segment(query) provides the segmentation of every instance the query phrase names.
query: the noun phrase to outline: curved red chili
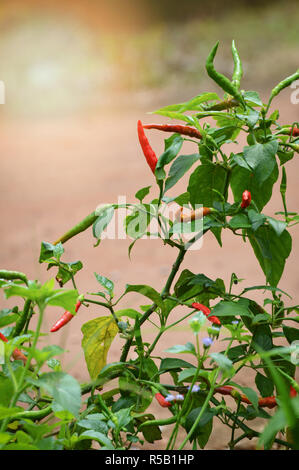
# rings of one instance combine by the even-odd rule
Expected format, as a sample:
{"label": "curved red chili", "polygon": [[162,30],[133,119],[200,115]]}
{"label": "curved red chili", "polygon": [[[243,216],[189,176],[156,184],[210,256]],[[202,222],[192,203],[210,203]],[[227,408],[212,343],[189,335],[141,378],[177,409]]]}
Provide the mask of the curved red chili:
{"label": "curved red chili", "polygon": [[166,400],[164,396],[160,393],[156,393],[155,396],[156,400],[157,400],[161,407],[171,407],[172,405],[172,403]]}
{"label": "curved red chili", "polygon": [[216,316],[209,316],[211,312],[211,311],[209,308],[202,304],[195,302],[190,305],[195,309],[203,312],[204,314],[208,319],[208,320],[214,324],[221,325],[221,323],[218,317]]}
{"label": "curved red chili", "polygon": [[[51,332],[55,332],[57,331],[70,321],[71,321],[74,316],[71,312],[67,311],[65,311],[61,318],[54,324],[50,331]],[[82,302],[78,301],[75,308],[75,311],[76,313],[81,305],[81,303]]]}
{"label": "curved red chili", "polygon": [[251,195],[250,191],[246,190],[245,190],[242,195],[242,197],[241,208],[245,208],[249,206],[251,202]]}
{"label": "curved red chili", "polygon": [[201,139],[202,137],[201,133],[196,129],[189,126],[180,125],[162,124],[164,125],[154,124],[150,124],[148,125],[144,125],[143,128],[150,129],[155,129],[167,132],[172,132],[177,133],[191,137],[195,137],[196,138]]}
{"label": "curved red chili", "polygon": [[154,174],[157,162],[158,161],[155,153],[150,145],[148,140],[144,132],[144,129],[142,124],[140,120],[139,120],[137,124],[138,135],[140,144],[147,162],[151,169]]}

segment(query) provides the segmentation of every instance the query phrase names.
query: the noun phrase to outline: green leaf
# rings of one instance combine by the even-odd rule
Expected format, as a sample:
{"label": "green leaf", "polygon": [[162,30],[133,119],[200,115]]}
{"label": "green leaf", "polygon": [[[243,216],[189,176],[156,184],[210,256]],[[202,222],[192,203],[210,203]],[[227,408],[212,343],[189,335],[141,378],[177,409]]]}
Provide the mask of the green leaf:
{"label": "green leaf", "polygon": [[0,311],[0,328],[6,327],[5,326],[15,322],[18,320],[20,315],[19,314],[15,313],[10,309],[4,309]]}
{"label": "green leaf", "polygon": [[71,279],[75,276],[75,274],[83,268],[83,265],[81,261],[74,261],[76,262],[64,263],[60,262],[58,266],[59,266],[59,269],[56,278],[63,285],[65,284]]}
{"label": "green leaf", "polygon": [[77,422],[78,426],[82,427],[83,428],[88,429],[105,434],[107,434],[108,430],[108,426],[106,422],[104,421],[103,420],[103,415],[99,413],[92,413]]}
{"label": "green leaf", "polygon": [[255,378],[255,382],[258,389],[262,397],[267,397],[272,395],[274,391],[274,386],[273,382],[269,378],[258,372],[257,373]]}
{"label": "green leaf", "polygon": [[63,411],[67,411],[72,415],[77,418],[81,407],[81,389],[79,384],[76,379],[68,374],[58,371],[60,372],[51,372],[42,374],[38,380],[30,379],[26,379],[31,383],[39,387],[44,389],[53,397],[52,408],[55,413]]}
{"label": "green leaf", "polygon": [[47,242],[42,242],[41,247],[39,260],[39,264],[47,261],[53,257],[57,259],[59,261],[61,256],[64,252],[63,244],[59,243],[56,245],[52,245],[51,243]]}
{"label": "green leaf", "polygon": [[130,292],[137,292],[144,296],[145,296],[151,300],[155,303],[164,311],[164,308],[163,301],[160,295],[155,289],[150,286],[146,285],[126,285],[126,289],[124,294],[126,294]]}
{"label": "green leaf", "polygon": [[258,106],[260,107],[264,105],[263,104],[258,93],[255,91],[245,91],[243,95],[244,97],[244,99],[249,105]]}
{"label": "green leaf", "polygon": [[253,172],[258,185],[261,186],[270,176],[277,165],[275,157],[276,153],[278,149],[278,140],[274,140],[264,144],[258,143],[254,145],[250,146],[244,147],[244,157],[246,162],[249,166]]}
{"label": "green leaf", "polygon": [[231,218],[231,219],[229,222],[229,227],[230,227],[235,230],[236,229],[252,228],[251,227],[251,225],[247,216],[245,213],[240,213]]}
{"label": "green leaf", "polygon": [[168,177],[165,183],[165,192],[174,186],[184,175],[191,167],[195,162],[199,160],[200,156],[199,154],[193,154],[191,155],[180,155],[174,162],[171,167],[169,171]]}
{"label": "green leaf", "polygon": [[191,364],[181,359],[173,358],[165,358],[161,360],[160,368],[160,372],[163,371],[173,370],[177,369],[194,368],[194,365]]}
{"label": "green leaf", "polygon": [[145,187],[136,192],[135,196],[142,204],[143,199],[149,194],[151,186],[146,186],[148,187]]}
{"label": "green leaf", "polygon": [[269,420],[267,425],[264,429],[262,433],[260,434],[258,444],[265,447],[265,449],[269,449],[278,431],[282,430],[287,425],[287,421],[284,410],[279,407],[275,414]]}
{"label": "green leaf", "polygon": [[218,317],[242,316],[240,317],[247,316],[252,317],[252,314],[247,303],[244,302],[243,298],[242,301],[232,302],[234,301],[221,301],[213,307],[213,309],[211,315],[214,315]]}
{"label": "green leaf", "polygon": [[208,93],[199,94],[186,102],[175,104],[169,105],[160,109],[156,111],[153,112],[161,114],[163,112],[177,112],[182,113],[186,111],[194,110],[198,110],[202,109],[200,105],[203,103],[210,101],[220,100],[220,99],[216,93],[212,92],[208,92]]}
{"label": "green leaf", "polygon": [[196,352],[195,347],[192,343],[188,342],[184,345],[175,345],[165,350],[165,352],[168,352],[176,354],[183,353],[188,353],[197,356]]}
{"label": "green leaf", "polygon": [[113,294],[114,287],[114,283],[106,277],[98,274],[96,273],[94,273],[95,276],[97,280],[111,296],[112,292]]}
{"label": "green leaf", "polygon": [[262,214],[253,209],[248,209],[248,217],[251,224],[251,227],[253,231],[255,231],[262,225],[266,222],[267,218]]}
{"label": "green leaf", "polygon": [[110,439],[105,435],[103,433],[92,430],[88,430],[79,435],[78,441],[88,439],[94,440],[98,442],[108,450],[115,450],[115,449]]}
{"label": "green leaf", "polygon": [[75,314],[75,305],[79,294],[78,294],[77,290],[54,289],[55,281],[54,279],[49,279],[46,283],[42,285],[36,281],[29,281],[28,288],[15,283],[5,284],[4,289],[6,298],[9,298],[13,296],[19,296],[33,300],[40,304],[43,303],[45,304],[59,306]]}
{"label": "green leaf", "polygon": [[272,349],[273,347],[272,337],[271,330],[269,326],[270,325],[258,325],[254,331],[252,338],[252,345],[254,349],[258,352],[260,351],[258,350],[268,351]]}
{"label": "green leaf", "polygon": [[233,364],[231,360],[223,354],[214,352],[216,353],[210,353],[209,356],[215,361],[222,371],[226,372],[230,372],[233,368]]}
{"label": "green leaf", "polygon": [[287,227],[287,223],[282,221],[277,220],[271,217],[267,216],[267,220],[271,227],[273,228],[277,235],[279,237]]}
{"label": "green leaf", "polygon": [[283,332],[289,344],[290,344],[294,341],[298,341],[299,339],[299,329],[290,327],[284,325],[283,328]]}
{"label": "green leaf", "polygon": [[158,160],[155,171],[155,174],[158,179],[164,179],[166,175],[165,176],[164,166],[168,164],[176,157],[179,152],[181,148],[183,143],[183,138],[179,135],[175,134],[164,142],[166,145],[165,150]]}
{"label": "green leaf", "polygon": [[[212,429],[212,422],[214,414],[209,407],[203,413],[199,421],[190,438],[191,443],[195,438],[197,438],[201,448],[203,449],[207,442],[210,436]],[[185,426],[188,433],[190,431],[193,425],[202,409],[202,406],[194,409],[190,412],[186,418]]]}
{"label": "green leaf", "polygon": [[292,242],[291,236],[285,229],[279,237],[271,226],[262,225],[259,229],[252,233],[248,233],[248,237],[256,256],[269,284],[273,286],[277,286],[283,272],[286,260],[291,252]]}
{"label": "green leaf", "polygon": [[215,190],[224,195],[226,184],[227,171],[223,166],[206,161],[198,166],[191,175],[189,180],[188,191],[190,195],[190,202],[193,207],[197,204],[201,204],[208,207],[213,207],[213,202],[222,200],[220,196]]}
{"label": "green leaf", "polygon": [[81,330],[83,334],[82,346],[84,353],[87,366],[91,379],[95,379],[102,369],[105,366],[108,352],[112,342],[118,331],[118,328],[112,316],[104,316],[89,321],[82,326]]}
{"label": "green leaf", "polygon": [[234,197],[236,202],[241,202],[242,198],[242,194],[244,190],[248,190],[251,192],[252,198],[259,210],[262,210],[263,208],[271,198],[273,186],[278,179],[279,173],[277,166],[275,166],[271,174],[264,182],[262,189],[258,184],[253,174],[253,172],[245,169],[240,166],[236,165],[232,169],[230,182]]}

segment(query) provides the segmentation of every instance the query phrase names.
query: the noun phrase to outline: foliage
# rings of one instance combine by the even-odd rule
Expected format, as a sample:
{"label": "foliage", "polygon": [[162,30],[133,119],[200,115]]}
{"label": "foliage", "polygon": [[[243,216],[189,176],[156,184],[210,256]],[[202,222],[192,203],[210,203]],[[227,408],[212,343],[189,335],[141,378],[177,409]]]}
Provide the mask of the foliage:
{"label": "foliage", "polygon": [[[0,286],[6,298],[17,297],[24,300],[24,308],[1,309],[0,324],[4,359],[0,376],[0,447],[4,449],[51,450],[92,448],[95,442],[103,449],[130,449],[133,443],[154,442],[162,437],[160,426],[173,426],[167,449],[183,449],[189,441],[194,449],[205,448],[213,431],[216,418],[231,429],[230,450],[243,439],[257,437],[259,446],[269,450],[275,442],[286,448],[299,449],[299,387],[294,378],[298,354],[299,331],[291,325],[299,323],[298,306],[290,304],[290,296],[278,286],[292,247],[290,228],[299,221],[299,214],[288,212],[286,201],[286,166],[298,150],[297,124],[278,125],[278,111],[268,113],[271,99],[291,81],[281,82],[265,105],[256,91],[239,90],[243,70],[233,43],[235,69],[232,81],[215,71],[211,62],[217,49],[208,57],[207,68],[210,76],[225,92],[223,100],[215,93],[203,93],[186,102],[160,108],[156,113],[185,123],[199,131],[200,139],[189,138],[177,132],[165,140],[165,148],[154,170],[158,193],[152,198],[150,185],[136,192],[137,204],[125,204],[128,214],[125,221],[126,232],[133,240],[128,253],[142,236],[154,235],[177,250],[177,257],[160,292],[147,284],[126,285],[121,296],[116,299],[113,282],[102,274],[94,273],[99,285],[99,291],[80,295],[74,278],[83,267],[82,261],[63,262],[64,243],[92,225],[95,245],[102,249],[101,239],[116,211],[124,206],[115,204],[103,207],[88,216],[54,243],[42,242],[39,263],[45,263],[52,272],[56,269],[57,289],[53,277],[44,284],[30,280],[22,273],[0,270]],[[180,271],[185,255],[206,232],[211,231],[221,246],[223,229],[241,237],[255,256],[265,276],[264,285],[240,287],[242,280],[233,272],[228,287],[221,278],[210,279],[203,273],[193,273],[187,269]],[[63,351],[55,345],[38,349],[44,311],[54,304],[76,315],[75,305],[78,300],[84,305],[95,304],[101,309],[100,317],[87,321],[82,328],[82,346],[91,380],[90,384],[82,384],[62,370],[58,357]],[[155,355],[156,345],[169,331],[187,319],[190,330],[190,342],[171,346],[163,359]],[[264,212],[264,207],[271,198],[274,185],[280,177],[282,208],[273,219]],[[116,336],[124,340],[119,361],[107,364],[107,353]],[[256,389],[238,384],[239,371],[249,367],[254,373]],[[130,293],[141,297],[140,311],[130,308],[119,308],[122,298]],[[170,418],[156,419],[149,408],[155,396],[168,411]],[[165,209],[175,204],[194,216],[187,220],[165,215]],[[248,145],[234,153],[226,154],[226,144],[236,142],[241,133],[246,135]],[[175,194],[175,185],[191,169],[191,173],[185,193]],[[147,342],[144,326],[149,322],[156,327],[157,334],[152,344]],[[257,416],[265,421],[263,431],[259,433],[247,424]],[[186,139],[194,143],[194,153],[187,155],[180,152]],[[265,292],[264,304],[260,305],[251,297],[256,290]],[[224,332],[223,351],[213,353],[213,345]],[[252,200],[241,206],[244,190],[250,191]],[[171,319],[174,308],[185,313],[176,322]],[[36,329],[30,329],[33,314],[38,318]],[[208,335],[200,345],[199,333],[203,331]],[[235,406],[226,402],[225,395],[233,397]],[[178,442],[179,429],[185,431],[182,442]],[[195,212],[204,205],[207,212]],[[277,339],[284,339],[284,345],[276,344]],[[271,415],[265,408],[276,408]],[[63,287],[72,282],[71,290]],[[153,220],[157,228],[152,232]]]}

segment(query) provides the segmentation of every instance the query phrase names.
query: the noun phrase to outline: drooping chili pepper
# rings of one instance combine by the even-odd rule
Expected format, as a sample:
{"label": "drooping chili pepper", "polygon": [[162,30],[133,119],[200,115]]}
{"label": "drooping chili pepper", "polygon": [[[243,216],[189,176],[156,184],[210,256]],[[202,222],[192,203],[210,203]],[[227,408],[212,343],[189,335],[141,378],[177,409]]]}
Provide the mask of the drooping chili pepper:
{"label": "drooping chili pepper", "polygon": [[190,305],[195,309],[203,312],[203,313],[208,319],[208,320],[214,324],[219,325],[221,325],[221,323],[218,317],[216,316],[210,316],[211,311],[209,308],[202,304],[195,302]]}
{"label": "drooping chili pepper", "polygon": [[[57,331],[69,322],[70,322],[75,315],[68,311],[65,311],[61,318],[54,324],[50,331],[51,332],[55,332]],[[81,301],[78,301],[75,308],[75,311],[76,313],[81,305]]]}
{"label": "drooping chili pepper", "polygon": [[268,111],[271,103],[274,97],[275,97],[284,89],[288,87],[295,81],[299,79],[299,68],[295,73],[283,80],[275,87],[273,89],[270,96],[266,110],[266,112]]}
{"label": "drooping chili pepper", "polygon": [[175,219],[182,222],[187,222],[196,220],[208,215],[212,212],[215,211],[213,208],[206,207],[202,207],[202,208],[190,211],[189,212],[188,214],[184,213],[184,208],[179,208],[175,215]]}
{"label": "drooping chili pepper", "polygon": [[0,271],[0,279],[9,280],[22,280],[26,285],[28,284],[28,280],[26,275],[23,273],[15,271],[1,270]]}
{"label": "drooping chili pepper", "polygon": [[156,155],[151,146],[145,134],[143,126],[140,120],[139,119],[137,125],[138,135],[139,141],[143,152],[147,162],[151,169],[153,173],[155,173],[155,169],[158,161]]}
{"label": "drooping chili pepper", "polygon": [[[244,403],[248,404],[252,404],[252,403],[248,398],[246,395],[242,394],[237,390],[230,386],[221,386],[215,388],[215,393],[219,393],[223,395],[228,395],[233,397],[234,398],[239,400]],[[273,408],[278,405],[276,399],[273,395],[268,397],[263,397],[258,399],[258,406],[261,407]]]}
{"label": "drooping chili pepper", "polygon": [[208,57],[206,63],[206,69],[209,76],[226,92],[230,95],[234,97],[239,103],[241,103],[244,108],[246,108],[246,104],[242,95],[240,92],[227,77],[216,71],[214,65],[214,60],[219,44],[219,40],[213,48]]}
{"label": "drooping chili pepper", "polygon": [[155,129],[160,130],[166,132],[170,132],[177,133],[191,137],[195,137],[196,138],[201,139],[202,137],[201,133],[196,129],[190,126],[178,125],[165,124],[161,125],[157,124],[149,124],[147,125],[143,125],[144,130],[145,129]]}
{"label": "drooping chili pepper", "polygon": [[241,88],[240,87],[240,82],[243,75],[243,71],[242,64],[238,51],[235,44],[235,42],[233,39],[232,44],[232,52],[234,63],[234,70],[232,78],[232,83],[235,87],[237,89]]}
{"label": "drooping chili pepper", "polygon": [[157,400],[161,407],[170,407],[172,406],[172,402],[167,401],[164,396],[160,393],[156,393],[155,396],[156,400]]}
{"label": "drooping chili pepper", "polygon": [[241,208],[245,208],[249,206],[251,202],[251,195],[250,191],[246,190],[245,190],[242,195],[242,197]]}
{"label": "drooping chili pepper", "polygon": [[[21,360],[24,364],[25,365],[27,361],[27,358],[19,349],[15,348],[12,353],[13,358],[16,360]],[[8,342],[8,340],[1,332],[0,334],[0,339],[4,342]]]}
{"label": "drooping chili pepper", "polygon": [[30,299],[27,299],[24,305],[23,311],[20,317],[17,321],[15,327],[13,331],[12,336],[13,337],[19,336],[22,332],[27,321],[30,311],[31,307],[31,303],[32,303]]}
{"label": "drooping chili pepper", "polygon": [[296,137],[299,136],[299,129],[298,127],[294,127],[294,128],[289,130],[288,134]]}
{"label": "drooping chili pepper", "polygon": [[53,243],[53,245],[57,245],[59,243],[63,243],[67,241],[71,238],[84,231],[92,225],[97,220],[98,216],[97,211],[94,211],[85,218],[79,223],[77,224],[68,231]]}

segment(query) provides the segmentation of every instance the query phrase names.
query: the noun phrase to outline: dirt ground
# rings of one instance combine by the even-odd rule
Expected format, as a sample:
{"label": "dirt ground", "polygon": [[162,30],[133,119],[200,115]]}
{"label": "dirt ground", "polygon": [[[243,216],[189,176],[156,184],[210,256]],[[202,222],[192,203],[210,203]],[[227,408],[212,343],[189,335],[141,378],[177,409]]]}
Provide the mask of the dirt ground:
{"label": "dirt ground", "polygon": [[[24,271],[32,279],[45,280],[55,274],[46,271],[45,266],[38,263],[40,244],[42,240],[51,242],[95,209],[98,204],[114,202],[122,195],[133,202],[135,193],[140,188],[154,183],[152,175],[145,162],[137,141],[136,123],[139,118],[146,122],[161,121],[145,114],[147,110],[133,110],[126,112],[100,110],[98,114],[83,115],[46,119],[1,119],[0,156],[0,211],[1,215],[0,238],[1,242],[0,267]],[[117,293],[121,293],[126,284],[148,284],[158,289],[164,284],[176,255],[173,248],[165,247],[158,240],[142,240],[136,244],[130,261],[127,252],[130,240],[105,240],[95,249],[91,229],[65,244],[65,260],[72,261],[80,259],[85,267],[77,276],[77,283],[80,293],[95,291],[99,287],[92,273],[97,272],[115,281]],[[232,271],[244,280],[242,286],[264,284],[264,277],[250,246],[245,245],[241,238],[232,237],[230,233],[223,233],[223,250],[219,247],[213,235],[206,236],[201,250],[188,253],[182,267],[197,273],[204,273],[211,278],[222,277],[228,283]],[[88,381],[88,374],[81,349],[81,325],[88,320],[104,314],[103,309],[90,307],[81,311],[64,331],[43,338],[44,344],[54,342],[67,349],[62,359],[65,369],[81,381]],[[293,249],[279,286],[293,296],[292,305],[299,303],[299,280],[298,275],[299,229],[296,225],[291,231],[293,239]],[[296,156],[287,166],[288,174],[287,202],[290,211],[298,210],[298,182],[299,160]],[[165,356],[164,350],[172,345],[193,340],[187,321],[179,328],[163,337],[157,348],[157,356]],[[216,419],[213,434],[207,449],[225,448],[230,436]],[[284,99],[275,102],[281,106],[281,122],[292,122],[298,119],[298,106],[289,104],[289,97],[284,94]],[[135,307],[147,303],[146,299],[134,293],[126,295],[119,307]],[[48,307],[42,331],[47,334],[49,328],[60,314],[59,308]],[[273,200],[263,212],[273,216],[275,208],[282,208],[278,183]],[[118,361],[123,340],[117,340],[112,344],[108,361]],[[163,141],[157,132],[151,131],[150,140],[158,155],[162,152]],[[143,337],[151,342],[155,332],[151,326],[144,326]],[[246,372],[238,379],[240,384],[249,384],[254,376]],[[152,409],[157,415],[166,416],[167,412],[153,404]],[[215,352],[224,349],[223,343],[219,342],[212,347]],[[147,448],[165,448],[162,440]],[[2,297],[1,308],[13,305],[13,299],[6,303]],[[197,150],[186,144],[184,151],[192,153]],[[181,194],[174,187],[170,194]],[[251,298],[262,300],[262,293]],[[178,311],[173,318],[179,318],[183,313]]]}

